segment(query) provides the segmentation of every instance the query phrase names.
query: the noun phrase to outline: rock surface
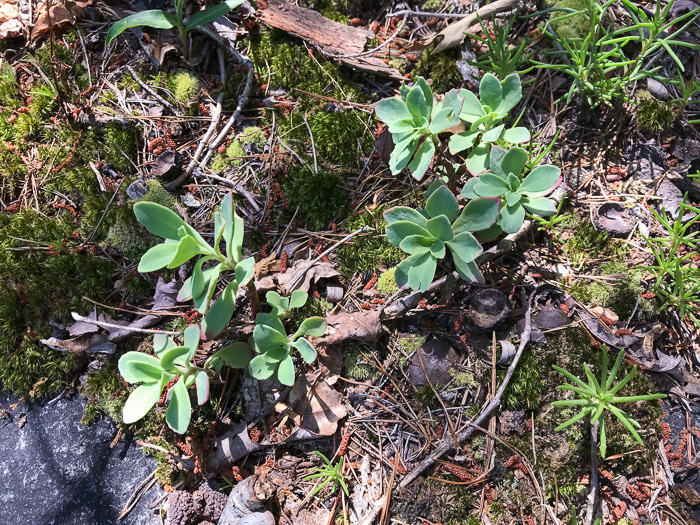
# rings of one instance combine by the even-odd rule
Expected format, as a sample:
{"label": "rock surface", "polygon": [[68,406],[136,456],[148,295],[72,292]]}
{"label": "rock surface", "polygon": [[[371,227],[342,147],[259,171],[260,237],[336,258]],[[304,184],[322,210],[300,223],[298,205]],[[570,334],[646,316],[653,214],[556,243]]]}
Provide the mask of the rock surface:
{"label": "rock surface", "polygon": [[137,525],[155,525],[161,522],[148,506],[162,495],[162,490],[156,484],[143,496],[135,507],[124,519],[117,521],[122,509],[134,490],[156,467],[155,461],[147,455],[133,442],[121,442],[111,449],[110,444],[118,432],[111,421],[100,420],[88,427],[80,423],[85,400],[77,396],[71,399],[62,399],[50,406],[46,403],[25,405],[20,403],[14,410],[9,406],[18,400],[4,393],[0,393],[0,410],[9,410],[0,420],[0,523],[22,523],[42,525],[103,525],[110,524]]}

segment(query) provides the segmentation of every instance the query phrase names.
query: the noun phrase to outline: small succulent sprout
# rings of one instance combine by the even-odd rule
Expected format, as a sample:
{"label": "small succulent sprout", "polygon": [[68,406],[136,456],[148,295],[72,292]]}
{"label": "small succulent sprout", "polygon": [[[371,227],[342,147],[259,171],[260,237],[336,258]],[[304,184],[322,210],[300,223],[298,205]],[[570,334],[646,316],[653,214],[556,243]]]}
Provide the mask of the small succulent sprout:
{"label": "small succulent sprout", "polygon": [[308,299],[308,293],[301,290],[294,290],[290,297],[283,297],[275,291],[269,291],[266,295],[266,301],[272,308],[271,314],[281,319],[289,317],[292,309],[299,308],[305,305]]}
{"label": "small succulent sprout", "polygon": [[473,174],[481,173],[489,167],[489,158],[490,144],[500,140],[515,144],[525,143],[531,139],[529,129],[522,127],[506,128],[502,121],[521,99],[522,91],[520,79],[517,74],[508,75],[501,83],[492,73],[486,73],[480,82],[478,99],[472,92],[465,89],[450,91],[445,97],[445,105],[450,105],[462,121],[470,124],[469,130],[452,135],[449,142],[449,150],[452,155],[470,149],[466,162],[466,167]]}
{"label": "small succulent sprout", "polygon": [[397,286],[425,291],[433,280],[437,266],[437,261],[446,257],[446,247],[451,251],[457,272],[463,279],[484,282],[474,259],[484,251],[472,233],[490,228],[499,216],[500,203],[498,199],[478,198],[471,201],[460,211],[457,200],[448,188],[440,183],[433,183],[427,193],[426,209],[419,211],[406,207],[394,207],[383,213],[387,224],[385,231],[388,241],[410,255],[396,267],[395,276]]}
{"label": "small succulent sprout", "polygon": [[258,355],[251,360],[249,366],[249,373],[258,380],[267,379],[276,374],[277,378],[282,384],[290,386],[294,384],[295,374],[294,365],[291,353],[293,348],[298,351],[305,362],[310,364],[315,360],[317,355],[316,351],[309,341],[303,336],[319,337],[325,332],[326,326],[325,320],[320,317],[313,317],[305,319],[293,335],[288,336],[282,321],[275,315],[264,313],[259,313],[256,318],[256,324],[253,334],[255,350]]}
{"label": "small succulent sprout", "polygon": [[397,174],[407,167],[415,179],[420,180],[428,168],[435,152],[438,134],[459,123],[452,108],[434,100],[431,88],[423,78],[419,77],[413,87],[409,88],[403,84],[400,88],[401,98],[390,98],[382,100],[374,105],[378,118],[387,124],[394,142],[394,148],[390,157],[389,165],[393,174]]}
{"label": "small succulent sprout", "polygon": [[250,352],[247,343],[236,343],[227,346],[212,355],[201,368],[192,364],[200,339],[200,328],[195,325],[185,329],[183,345],[179,345],[170,337],[164,334],[156,334],[152,343],[155,356],[133,351],[125,353],[119,360],[118,368],[124,380],[131,384],[142,383],[129,396],[123,410],[123,419],[126,424],[134,423],[144,417],[160,399],[163,390],[170,381],[177,379],[167,392],[166,422],[172,430],[181,434],[185,433],[190,422],[191,404],[188,389],[194,384],[196,388],[198,405],[205,404],[209,397],[209,370],[219,371],[223,365],[239,368],[246,367],[250,359]]}
{"label": "small succulent sprout", "polygon": [[497,228],[491,228],[482,238],[489,239],[503,232],[510,234],[518,231],[524,222],[526,210],[534,215],[545,216],[553,215],[557,212],[554,204],[545,196],[552,192],[561,182],[561,169],[552,165],[539,165],[521,180],[521,175],[528,161],[528,154],[523,148],[514,147],[507,151],[495,145],[490,152],[490,171],[482,174],[469,180],[460,194],[467,199],[476,199],[481,197],[500,198],[503,203],[498,217]]}

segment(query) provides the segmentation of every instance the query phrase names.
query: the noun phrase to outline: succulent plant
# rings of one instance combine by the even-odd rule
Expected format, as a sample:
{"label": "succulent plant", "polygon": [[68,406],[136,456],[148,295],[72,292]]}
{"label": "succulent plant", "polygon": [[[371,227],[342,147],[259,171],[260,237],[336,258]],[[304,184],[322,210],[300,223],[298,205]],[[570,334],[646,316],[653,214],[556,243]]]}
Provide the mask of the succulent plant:
{"label": "succulent plant", "polygon": [[304,336],[320,337],[325,332],[326,326],[325,320],[320,317],[311,317],[304,320],[293,335],[288,336],[282,321],[275,314],[259,313],[255,320],[256,324],[253,334],[255,351],[259,354],[250,361],[249,372],[255,379],[266,379],[277,373],[277,378],[282,384],[290,386],[294,384],[295,374],[294,365],[291,355],[292,348],[297,349],[305,362],[310,364],[315,360],[317,355],[316,351],[309,341]]}
{"label": "succulent plant", "polygon": [[468,149],[473,148],[467,157],[466,168],[473,174],[481,173],[489,167],[489,158],[490,144],[500,139],[513,144],[525,143],[531,139],[529,129],[522,127],[506,128],[502,121],[521,99],[522,91],[520,79],[517,74],[508,75],[501,83],[492,73],[486,73],[479,84],[479,98],[467,89],[454,90],[446,94],[444,105],[451,106],[461,120],[471,125],[469,130],[450,136],[449,150],[452,155]]}
{"label": "succulent plant", "polygon": [[459,123],[452,108],[434,100],[431,88],[423,78],[419,77],[413,87],[409,88],[403,84],[400,88],[401,98],[390,98],[381,100],[375,104],[376,115],[386,123],[394,141],[394,148],[390,157],[389,165],[393,174],[397,174],[407,167],[414,177],[419,180],[423,177],[435,153],[438,134]]}
{"label": "succulent plant", "polygon": [[507,151],[494,145],[490,153],[490,172],[486,172],[469,180],[460,194],[467,199],[476,199],[482,197],[499,198],[503,201],[496,225],[483,235],[487,240],[503,232],[514,233],[518,231],[524,222],[526,210],[534,215],[545,216],[553,215],[557,212],[554,204],[545,196],[553,191],[561,181],[561,169],[552,165],[541,165],[536,167],[521,181],[521,175],[528,161],[528,154],[523,148],[514,147]]}
{"label": "succulent plant", "polygon": [[[201,235],[171,210],[153,202],[140,202],[134,205],[134,212],[138,221],[142,223],[150,232],[165,239],[163,243],[157,245],[147,251],[142,257],[138,268],[140,272],[151,272],[164,267],[175,268],[197,256],[202,256],[194,265],[191,276],[186,280],[178,294],[178,301],[194,300],[195,308],[205,315],[202,324],[202,339],[211,339],[221,331],[231,319],[235,308],[235,299],[238,287],[247,284],[253,275],[254,258],[242,259],[242,246],[244,234],[243,221],[235,212],[230,193],[223,199],[220,211],[214,213],[214,229],[215,239],[213,248],[204,240]],[[228,270],[234,271],[236,277],[228,284],[219,298],[210,306],[221,273]],[[212,259],[218,263],[206,269],[202,266]],[[223,239],[227,254],[221,252],[220,245]]]}
{"label": "succulent plant", "polygon": [[273,308],[271,314],[282,319],[287,317],[291,314],[291,310],[304,306],[308,299],[308,293],[301,290],[294,290],[289,297],[283,297],[276,292],[272,291],[267,292],[266,297],[267,304]]}
{"label": "succulent plant", "polygon": [[462,278],[482,282],[483,278],[473,260],[483,251],[481,246],[471,233],[487,229],[495,223],[499,213],[500,203],[499,199],[477,198],[471,201],[460,211],[457,199],[445,185],[433,184],[428,190],[425,210],[418,211],[407,207],[394,207],[384,212],[384,217],[387,222],[386,233],[388,241],[410,255],[397,266],[395,273],[396,282],[401,288],[407,285],[412,289],[425,291],[433,280],[437,266],[437,261],[446,257],[446,246],[451,251],[456,269]]}
{"label": "succulent plant", "polygon": [[197,400],[200,406],[209,399],[209,374],[213,371],[219,371],[224,364],[238,368],[244,368],[250,359],[249,346],[245,343],[234,343],[223,348],[208,358],[202,367],[195,366],[192,362],[200,340],[200,328],[196,325],[187,327],[184,333],[184,345],[179,347],[170,336],[158,334],[154,336],[154,356],[134,351],[127,352],[119,360],[119,370],[125,381],[132,384],[141,383],[129,396],[123,409],[123,423],[134,423],[146,415],[159,400],[163,391],[171,380],[177,380],[170,387],[167,394],[166,422],[171,429],[180,434],[185,433],[189,424],[191,415],[191,404],[188,390],[191,385],[196,384]]}

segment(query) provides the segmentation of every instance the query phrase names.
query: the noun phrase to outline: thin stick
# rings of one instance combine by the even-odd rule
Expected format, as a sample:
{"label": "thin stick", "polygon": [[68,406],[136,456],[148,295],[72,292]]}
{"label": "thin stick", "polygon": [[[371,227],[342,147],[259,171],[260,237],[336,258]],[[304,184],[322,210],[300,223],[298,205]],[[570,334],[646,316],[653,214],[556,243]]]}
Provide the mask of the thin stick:
{"label": "thin stick", "polygon": [[521,341],[515,356],[506,373],[502,383],[492,401],[486,405],[479,416],[464,430],[457,435],[457,443],[450,438],[446,438],[444,442],[432,453],[427,458],[422,461],[410,472],[405,477],[398,486],[403,490],[425,470],[431,466],[433,462],[452,449],[469,438],[474,431],[474,427],[481,425],[500,404],[501,399],[513,375],[523,353],[530,340],[531,334],[531,307],[530,302],[525,296],[524,291],[521,291],[521,300],[527,307],[525,314],[525,327],[521,336]]}
{"label": "thin stick", "polygon": [[137,74],[130,65],[126,65],[126,68],[130,73],[133,78],[141,87],[161,104],[178,116],[178,113],[176,109],[172,104],[162,97],[149,86],[142,81]]}
{"label": "thin stick", "polygon": [[598,458],[597,453],[598,444],[597,439],[597,435],[599,427],[599,421],[597,421],[590,425],[591,439],[591,486],[589,494],[587,497],[586,525],[592,525],[597,509],[599,498]]}
{"label": "thin stick", "polygon": [[121,325],[88,318],[78,314],[72,311],[71,315],[75,321],[83,322],[106,328],[110,328],[148,334],[162,334],[176,336],[183,336],[182,332],[169,331],[152,329],[148,329],[131,327],[128,325]]}

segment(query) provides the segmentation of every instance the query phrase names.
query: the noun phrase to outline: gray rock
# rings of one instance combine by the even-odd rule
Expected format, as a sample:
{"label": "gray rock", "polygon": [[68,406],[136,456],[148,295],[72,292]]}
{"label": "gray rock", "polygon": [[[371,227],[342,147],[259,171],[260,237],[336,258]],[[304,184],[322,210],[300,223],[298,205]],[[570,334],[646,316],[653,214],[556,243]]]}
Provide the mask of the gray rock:
{"label": "gray rock", "polygon": [[[160,520],[147,507],[162,495],[162,490],[155,485],[139,501],[135,508],[121,521],[116,521],[122,509],[136,487],[156,469],[156,462],[132,442],[121,442],[111,449],[110,444],[118,432],[111,421],[100,420],[88,427],[80,423],[85,400],[77,396],[71,399],[62,399],[49,407],[47,403],[25,405],[21,404],[0,422],[0,522],[9,524],[66,525],[101,525],[110,524],[139,525],[157,525]],[[0,408],[8,408],[15,399],[2,392],[0,396]],[[19,421],[26,416],[26,423],[19,429]]]}
{"label": "gray rock", "polygon": [[652,95],[657,99],[662,101],[666,101],[670,99],[671,95],[666,87],[660,82],[652,78],[647,78],[647,89],[651,95]]}

